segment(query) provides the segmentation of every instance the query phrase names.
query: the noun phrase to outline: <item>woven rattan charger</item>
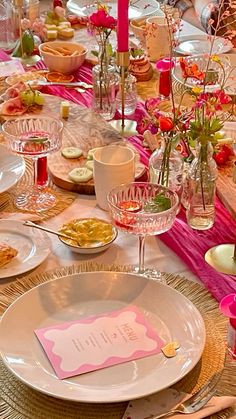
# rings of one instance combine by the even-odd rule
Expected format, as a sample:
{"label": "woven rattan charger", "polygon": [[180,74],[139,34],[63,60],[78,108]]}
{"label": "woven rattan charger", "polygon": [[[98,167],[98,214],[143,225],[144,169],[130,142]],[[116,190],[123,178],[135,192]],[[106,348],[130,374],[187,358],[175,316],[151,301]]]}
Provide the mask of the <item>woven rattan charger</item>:
{"label": "woven rattan charger", "polygon": [[[170,274],[164,274],[167,284],[180,292],[192,301],[201,313],[205,322],[207,338],[205,348],[201,359],[194,369],[174,387],[186,392],[194,392],[209,378],[216,372],[225,369],[218,386],[218,394],[235,395],[236,391],[236,365],[227,357],[225,358],[226,351],[225,342],[226,320],[219,312],[217,303],[201,285],[193,283],[182,277]],[[0,417],[6,419],[36,419],[40,418],[51,419],[120,419],[124,413],[127,403],[102,404],[93,404],[68,402],[44,395],[31,389],[19,381],[7,370],[1,362],[0,367],[0,386],[1,390],[0,411]],[[119,266],[106,266],[93,263],[86,263],[81,265],[62,268],[34,276],[28,275],[5,288],[0,295],[0,315],[4,312],[8,306],[20,296],[35,286],[50,280],[80,272],[102,271],[129,271],[129,267]],[[231,409],[210,417],[213,418],[225,418],[230,415]]]}

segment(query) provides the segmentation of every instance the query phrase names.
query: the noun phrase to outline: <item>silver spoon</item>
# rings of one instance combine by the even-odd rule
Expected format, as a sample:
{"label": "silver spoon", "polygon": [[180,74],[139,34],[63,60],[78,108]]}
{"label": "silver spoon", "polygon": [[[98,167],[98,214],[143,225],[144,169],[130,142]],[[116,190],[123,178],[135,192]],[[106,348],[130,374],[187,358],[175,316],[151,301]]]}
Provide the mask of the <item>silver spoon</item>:
{"label": "silver spoon", "polygon": [[[59,237],[67,238],[68,239],[72,240],[74,239],[70,236],[63,233],[58,232],[54,230],[47,228],[44,227],[36,224],[30,221],[25,221],[23,224],[23,225],[36,228],[44,231],[58,236]],[[76,240],[77,241],[77,245],[80,246],[79,242]]]}

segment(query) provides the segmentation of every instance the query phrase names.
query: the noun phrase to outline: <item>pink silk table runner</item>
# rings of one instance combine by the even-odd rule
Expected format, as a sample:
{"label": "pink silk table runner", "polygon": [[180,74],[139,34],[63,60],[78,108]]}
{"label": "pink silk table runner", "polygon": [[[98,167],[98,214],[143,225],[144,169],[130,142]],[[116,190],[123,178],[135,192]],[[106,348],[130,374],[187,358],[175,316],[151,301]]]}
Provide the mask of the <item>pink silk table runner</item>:
{"label": "pink silk table runner", "polygon": [[[214,225],[210,230],[204,231],[199,231],[193,230],[187,225],[186,220],[185,211],[182,209],[178,215],[174,224],[171,230],[159,236],[158,236],[167,246],[173,250],[190,269],[202,282],[215,298],[219,301],[226,295],[230,293],[236,292],[236,276],[232,276],[218,273],[205,262],[204,257],[206,251],[213,246],[224,243],[234,243],[236,240],[236,223],[220,201],[216,199],[216,221]],[[92,90],[88,89],[81,93],[73,89],[69,89],[59,86],[46,86],[41,91],[45,93],[55,95],[74,102],[85,107],[91,107],[92,103]],[[129,138],[129,140],[139,152],[143,163],[148,166],[150,153],[143,146],[143,138],[140,134]],[[86,63],[75,73],[75,79],[89,83],[92,81],[91,65]],[[143,104],[139,103],[135,113],[131,118],[137,120],[144,109]],[[37,70],[45,68],[43,63],[39,62],[36,66]],[[0,52],[0,59],[6,60],[6,54]],[[117,114],[115,118],[120,118]]]}

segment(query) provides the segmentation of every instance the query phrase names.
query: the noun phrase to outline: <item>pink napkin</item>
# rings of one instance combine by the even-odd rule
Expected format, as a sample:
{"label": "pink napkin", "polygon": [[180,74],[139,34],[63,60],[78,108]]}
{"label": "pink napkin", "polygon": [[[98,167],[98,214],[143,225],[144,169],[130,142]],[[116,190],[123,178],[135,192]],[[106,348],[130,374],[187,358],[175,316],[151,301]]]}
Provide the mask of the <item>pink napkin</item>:
{"label": "pink napkin", "polygon": [[2,50],[0,50],[0,61],[9,61],[11,58],[12,57],[8,57],[10,56]]}
{"label": "pink napkin", "polygon": [[236,292],[236,285],[235,276],[219,273],[207,264],[204,259],[205,252],[210,248],[219,244],[226,243],[235,243],[236,233],[236,223],[224,206],[217,198],[216,200],[216,220],[214,225],[211,229],[204,231],[199,231],[191,229],[186,222],[186,215],[184,209],[179,213],[173,226],[168,232],[164,233],[158,237],[181,258],[181,259],[201,280],[205,286],[215,298],[219,301],[226,295]]}
{"label": "pink napkin", "polygon": [[[161,414],[167,413],[185,399],[190,396],[171,388],[158,392],[158,393],[144,398],[135,400],[130,402],[124,414],[123,419],[151,419]],[[180,414],[174,414],[167,417],[175,419],[203,419],[215,413],[219,412],[224,409],[234,406],[236,407],[236,397],[225,396],[223,397],[212,397],[208,403],[199,411],[193,414],[188,414],[184,415]]]}

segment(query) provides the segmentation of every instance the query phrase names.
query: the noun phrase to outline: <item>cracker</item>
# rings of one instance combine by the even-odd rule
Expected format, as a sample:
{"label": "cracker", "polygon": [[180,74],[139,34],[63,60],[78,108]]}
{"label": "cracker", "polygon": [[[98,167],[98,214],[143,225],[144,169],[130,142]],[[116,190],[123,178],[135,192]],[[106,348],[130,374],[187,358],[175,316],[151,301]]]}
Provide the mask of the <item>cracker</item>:
{"label": "cracker", "polygon": [[53,55],[62,56],[62,54],[54,48],[53,48],[47,46],[43,46],[43,51],[47,52]]}

